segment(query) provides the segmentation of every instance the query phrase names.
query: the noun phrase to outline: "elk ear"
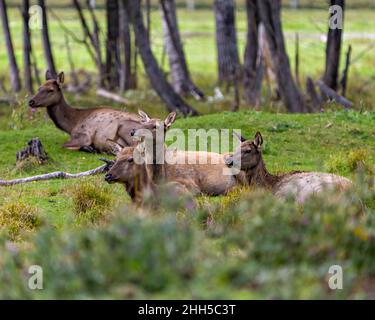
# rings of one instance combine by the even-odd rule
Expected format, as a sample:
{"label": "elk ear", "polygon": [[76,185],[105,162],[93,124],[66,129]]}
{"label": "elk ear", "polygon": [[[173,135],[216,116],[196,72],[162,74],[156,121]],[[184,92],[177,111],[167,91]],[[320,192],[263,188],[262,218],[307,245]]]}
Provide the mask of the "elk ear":
{"label": "elk ear", "polygon": [[45,79],[46,81],[54,79],[54,78],[51,71],[49,70],[47,70],[45,74]]}
{"label": "elk ear", "polygon": [[233,130],[233,135],[240,141],[238,142],[243,142],[247,140],[240,134],[235,130]]}
{"label": "elk ear", "polygon": [[262,143],[263,145],[263,140],[262,136],[260,132],[257,132],[254,139],[254,143],[257,148],[261,147]]}
{"label": "elk ear", "polygon": [[64,72],[60,72],[57,76],[57,80],[56,78],[58,85],[60,85],[64,83]]}
{"label": "elk ear", "polygon": [[110,147],[111,150],[114,155],[116,155],[122,151],[123,147],[116,142],[110,139],[108,139],[107,142],[109,143]]}
{"label": "elk ear", "polygon": [[167,117],[164,122],[165,128],[167,129],[175,122],[176,116],[176,112],[171,112]]}
{"label": "elk ear", "polygon": [[147,122],[151,120],[151,119],[144,111],[140,110],[138,110],[138,113],[141,118],[142,123],[143,122]]}

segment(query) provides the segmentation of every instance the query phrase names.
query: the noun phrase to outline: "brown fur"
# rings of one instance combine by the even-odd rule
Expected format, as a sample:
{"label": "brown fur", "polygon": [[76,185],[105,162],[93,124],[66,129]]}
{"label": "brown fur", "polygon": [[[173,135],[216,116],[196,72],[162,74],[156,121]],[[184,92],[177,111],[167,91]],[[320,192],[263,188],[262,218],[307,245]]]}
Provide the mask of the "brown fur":
{"label": "brown fur", "polygon": [[230,167],[236,164],[241,163],[240,169],[245,173],[247,184],[254,185],[269,189],[278,196],[283,197],[293,196],[298,202],[302,203],[310,196],[328,189],[336,189],[342,191],[348,189],[352,184],[348,179],[335,175],[326,173],[293,171],[289,173],[278,175],[273,175],[267,171],[262,155],[262,151],[261,147],[263,143],[263,138],[258,131],[253,142],[249,140],[242,142],[234,154],[226,158],[226,164]]}
{"label": "brown fur", "polygon": [[[99,152],[113,153],[113,143],[121,145],[122,147],[136,145],[131,135],[131,131],[142,127],[144,121],[146,120],[142,111],[140,116],[126,112],[104,107],[89,109],[79,109],[73,108],[65,101],[61,87],[64,80],[63,73],[60,73],[56,79],[52,79],[48,71],[46,74],[46,83],[39,88],[38,92],[29,102],[30,107],[35,108],[46,107],[48,114],[56,126],[67,133],[71,136],[71,140],[65,143],[63,147],[73,150],[80,150],[85,147],[91,147]],[[147,115],[147,120],[153,121]]]}

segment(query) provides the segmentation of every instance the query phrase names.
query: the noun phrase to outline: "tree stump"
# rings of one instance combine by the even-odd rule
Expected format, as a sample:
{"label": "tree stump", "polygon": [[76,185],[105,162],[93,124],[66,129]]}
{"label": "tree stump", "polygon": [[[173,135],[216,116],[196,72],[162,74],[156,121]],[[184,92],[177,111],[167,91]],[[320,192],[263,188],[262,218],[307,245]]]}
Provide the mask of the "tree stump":
{"label": "tree stump", "polygon": [[18,163],[22,161],[23,161],[31,156],[36,158],[35,159],[37,160],[38,164],[43,164],[48,160],[48,156],[46,152],[45,153],[44,148],[39,138],[33,138],[28,142],[26,147],[23,149],[17,152],[16,157],[16,162]]}

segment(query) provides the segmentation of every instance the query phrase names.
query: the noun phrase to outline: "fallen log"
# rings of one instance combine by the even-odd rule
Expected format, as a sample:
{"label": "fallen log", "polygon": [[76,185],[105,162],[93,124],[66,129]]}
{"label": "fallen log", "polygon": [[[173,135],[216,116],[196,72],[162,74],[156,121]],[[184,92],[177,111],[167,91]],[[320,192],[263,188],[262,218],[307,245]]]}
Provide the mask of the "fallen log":
{"label": "fallen log", "polygon": [[128,105],[132,105],[133,103],[127,99],[115,93],[109,91],[102,88],[99,88],[97,91],[97,95],[114,101]]}
{"label": "fallen log", "polygon": [[332,99],[343,106],[347,109],[353,107],[353,103],[344,97],[340,95],[334,90],[328,87],[322,80],[318,80],[317,83],[323,96],[327,96],[328,98]]}
{"label": "fallen log", "polygon": [[58,171],[50,173],[38,175],[30,177],[22,178],[11,180],[0,180],[0,186],[9,186],[28,183],[36,181],[42,181],[56,179],[71,179],[83,177],[103,173],[108,170],[108,163],[101,166],[91,170],[74,174]]}

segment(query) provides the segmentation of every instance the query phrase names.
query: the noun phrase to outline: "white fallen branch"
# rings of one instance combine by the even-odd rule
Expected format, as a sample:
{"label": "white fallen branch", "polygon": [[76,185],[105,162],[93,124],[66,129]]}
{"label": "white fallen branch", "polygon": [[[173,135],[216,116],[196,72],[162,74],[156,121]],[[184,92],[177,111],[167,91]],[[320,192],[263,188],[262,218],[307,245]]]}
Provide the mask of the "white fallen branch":
{"label": "white fallen branch", "polygon": [[71,179],[83,177],[97,174],[102,173],[106,171],[108,167],[108,164],[105,164],[101,166],[91,170],[74,174],[64,172],[60,171],[44,174],[38,175],[31,177],[22,178],[11,180],[1,180],[0,178],[0,186],[12,186],[12,185],[28,183],[36,181],[42,181],[56,179]]}
{"label": "white fallen branch", "polygon": [[128,105],[132,105],[133,103],[127,99],[115,93],[109,91],[102,88],[99,88],[97,91],[97,95],[114,101]]}

